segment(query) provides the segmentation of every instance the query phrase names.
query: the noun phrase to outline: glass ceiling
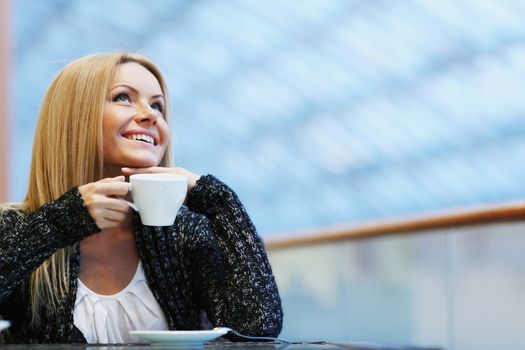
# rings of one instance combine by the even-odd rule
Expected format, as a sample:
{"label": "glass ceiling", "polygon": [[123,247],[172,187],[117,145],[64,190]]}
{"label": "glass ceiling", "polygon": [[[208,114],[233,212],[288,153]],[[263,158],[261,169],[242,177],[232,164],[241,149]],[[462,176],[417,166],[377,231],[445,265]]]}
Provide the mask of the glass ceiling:
{"label": "glass ceiling", "polygon": [[368,0],[246,0],[216,1],[64,0],[44,1],[12,0],[13,19],[13,110],[12,200],[21,200],[25,194],[34,127],[44,92],[55,74],[70,60],[93,52],[123,50],[143,53],[154,60],[166,75],[172,100],[175,163],[196,172],[214,174],[235,189],[264,237],[273,237],[310,228],[426,212],[461,206],[525,198],[525,3],[520,1],[458,0],[408,0],[404,1]]}

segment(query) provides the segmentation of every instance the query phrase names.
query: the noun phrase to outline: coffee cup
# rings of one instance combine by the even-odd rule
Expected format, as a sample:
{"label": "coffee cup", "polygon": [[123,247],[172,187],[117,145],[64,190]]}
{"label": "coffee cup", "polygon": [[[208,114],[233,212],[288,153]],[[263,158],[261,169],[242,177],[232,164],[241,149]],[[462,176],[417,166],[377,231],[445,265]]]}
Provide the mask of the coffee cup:
{"label": "coffee cup", "polygon": [[162,173],[163,174],[134,174],[129,177],[129,187],[133,201],[133,203],[129,202],[130,206],[139,213],[142,223],[147,226],[170,226],[174,224],[176,216],[186,196],[188,185],[188,179],[182,176]]}

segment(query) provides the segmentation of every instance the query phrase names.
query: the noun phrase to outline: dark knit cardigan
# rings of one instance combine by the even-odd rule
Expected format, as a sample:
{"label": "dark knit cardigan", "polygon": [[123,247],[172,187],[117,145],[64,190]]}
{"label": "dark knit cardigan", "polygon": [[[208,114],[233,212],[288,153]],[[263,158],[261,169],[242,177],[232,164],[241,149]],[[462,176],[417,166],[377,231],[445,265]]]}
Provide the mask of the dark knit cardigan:
{"label": "dark knit cardigan", "polygon": [[[164,313],[170,330],[200,329],[203,310],[213,326],[227,326],[247,335],[278,336],[282,326],[282,310],[277,288],[262,242],[244,208],[233,191],[213,176],[208,175],[200,178],[193,190],[188,194],[187,205],[179,211],[174,225],[170,227],[151,227],[142,225],[138,216],[134,214],[135,237],[149,287]],[[73,188],[59,198],[46,204],[28,216],[7,209],[0,219],[0,315],[13,324],[3,341],[18,343],[85,343],[85,339],[73,322],[73,312],[76,295],[80,258],[79,243],[83,238],[100,231],[89,214],[77,188]],[[29,275],[58,249],[69,246],[73,249],[69,270],[69,291],[54,310],[42,304],[39,314],[41,318],[40,327],[30,327],[29,290]]]}

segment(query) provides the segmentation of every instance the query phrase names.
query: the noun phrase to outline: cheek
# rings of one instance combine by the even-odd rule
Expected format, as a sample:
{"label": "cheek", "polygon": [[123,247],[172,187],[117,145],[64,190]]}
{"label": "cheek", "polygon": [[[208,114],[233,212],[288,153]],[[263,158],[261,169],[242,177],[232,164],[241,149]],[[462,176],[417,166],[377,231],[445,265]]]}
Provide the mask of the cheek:
{"label": "cheek", "polygon": [[114,140],[115,136],[119,134],[119,132],[125,121],[126,115],[113,106],[110,105],[105,107],[103,115],[102,128],[103,126],[103,137],[109,141]]}
{"label": "cheek", "polygon": [[113,138],[112,138],[110,133],[108,132],[106,128],[104,128],[103,131],[102,136],[103,140],[102,140],[104,147],[105,145],[104,149],[105,149],[109,148],[106,146],[112,145],[113,141]]}
{"label": "cheek", "polygon": [[159,123],[159,132],[161,137],[163,141],[163,144],[167,145],[170,141],[171,135],[169,128],[165,120],[163,118]]}
{"label": "cheek", "polygon": [[111,137],[113,134],[113,126],[111,122],[111,118],[104,114],[103,119],[102,128],[103,140],[104,144],[106,144],[111,143],[111,142],[113,138]]}

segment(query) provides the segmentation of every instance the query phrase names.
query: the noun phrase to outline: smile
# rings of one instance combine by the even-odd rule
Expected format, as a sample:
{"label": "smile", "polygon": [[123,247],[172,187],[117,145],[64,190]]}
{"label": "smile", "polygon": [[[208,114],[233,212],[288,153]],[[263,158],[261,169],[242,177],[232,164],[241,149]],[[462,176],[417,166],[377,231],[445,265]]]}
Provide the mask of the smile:
{"label": "smile", "polygon": [[152,145],[156,145],[156,143],[153,137],[150,136],[145,134],[129,134],[127,135],[123,135],[125,138],[131,140],[144,142]]}

